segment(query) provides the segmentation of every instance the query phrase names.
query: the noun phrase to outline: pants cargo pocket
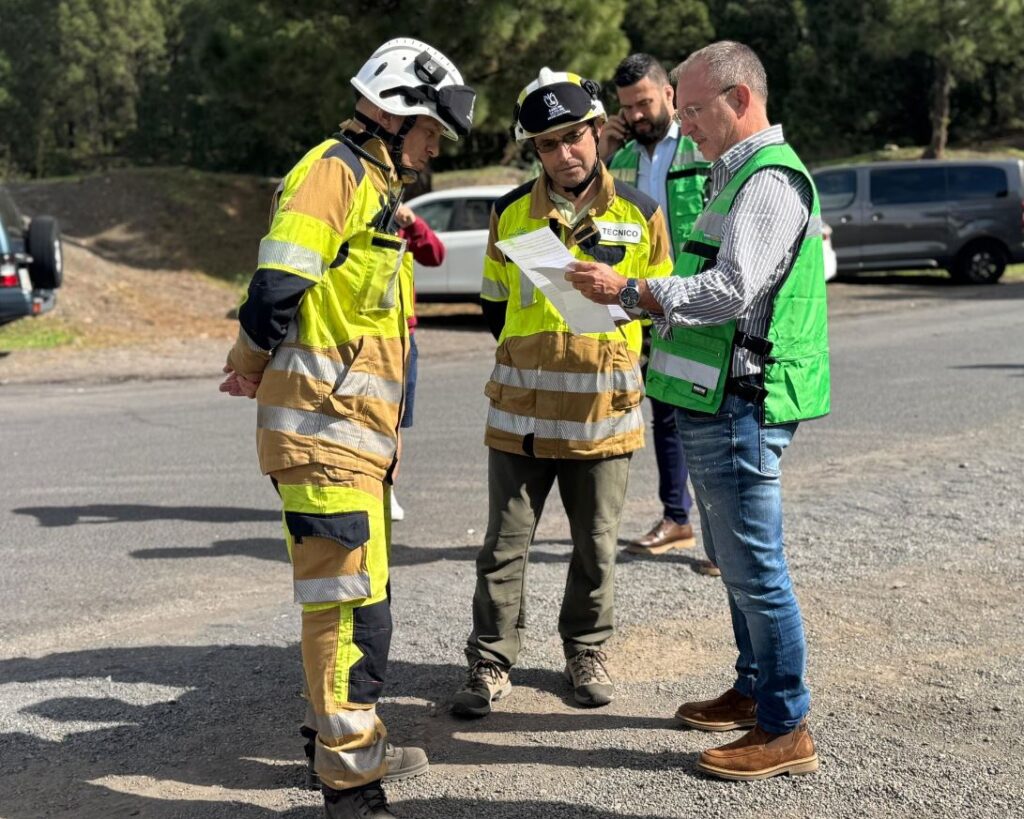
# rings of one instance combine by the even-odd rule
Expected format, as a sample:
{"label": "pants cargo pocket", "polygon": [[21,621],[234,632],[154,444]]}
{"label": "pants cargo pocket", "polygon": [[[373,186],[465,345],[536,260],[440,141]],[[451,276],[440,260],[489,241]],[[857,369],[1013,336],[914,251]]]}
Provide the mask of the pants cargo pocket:
{"label": "pants cargo pocket", "polygon": [[367,563],[367,545],[370,538],[369,516],[365,510],[321,515],[285,511],[285,522],[292,539],[292,555],[295,603],[305,604],[343,602],[366,598],[371,595],[371,586]]}

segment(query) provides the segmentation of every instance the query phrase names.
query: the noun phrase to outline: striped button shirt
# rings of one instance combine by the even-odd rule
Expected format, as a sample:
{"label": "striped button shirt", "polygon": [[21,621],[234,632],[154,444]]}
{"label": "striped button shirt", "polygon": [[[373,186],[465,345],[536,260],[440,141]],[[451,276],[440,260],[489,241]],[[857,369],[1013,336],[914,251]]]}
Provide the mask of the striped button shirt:
{"label": "striped button shirt", "polygon": [[[736,318],[738,330],[759,337],[766,336],[770,322],[774,290],[793,262],[809,219],[812,193],[808,180],[799,173],[785,168],[771,167],[756,171],[741,189],[723,223],[722,240],[715,265],[692,277],[674,277],[647,280],[650,292],[662,309],[662,315],[651,315],[661,337],[668,337],[673,326],[719,325]],[[712,200],[758,149],[785,142],[781,125],[775,125],[749,137],[729,149],[712,165],[710,183]],[[735,348],[730,373],[735,376],[760,373],[763,366],[762,357],[742,348]]]}

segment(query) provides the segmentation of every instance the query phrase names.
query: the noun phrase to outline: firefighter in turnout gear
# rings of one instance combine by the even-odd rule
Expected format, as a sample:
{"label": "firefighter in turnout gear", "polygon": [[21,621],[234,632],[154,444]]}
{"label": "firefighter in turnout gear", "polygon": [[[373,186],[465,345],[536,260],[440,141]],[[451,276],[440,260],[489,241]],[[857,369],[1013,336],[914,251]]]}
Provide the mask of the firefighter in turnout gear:
{"label": "firefighter in turnout gear", "polygon": [[602,706],[614,695],[602,647],[613,633],[613,577],[617,537],[631,454],[643,445],[642,384],[639,366],[641,331],[638,321],[623,322],[613,332],[574,334],[561,315],[521,271],[496,248],[499,240],[539,230],[552,230],[578,260],[601,260],[628,278],[667,276],[671,270],[668,238],[661,210],[651,198],[612,177],[597,156],[597,140],[606,116],[596,83],[571,73],[545,70],[521,92],[514,113],[513,133],[517,141],[533,145],[544,173],[498,200],[493,208],[482,285],[484,313],[498,342],[495,367],[484,391],[490,400],[485,440],[489,450],[489,524],[477,562],[477,583],[473,603],[473,627],[467,643],[468,681],[453,699],[453,713],[480,717],[510,691],[509,671],[516,662],[525,627],[525,578],[528,549],[548,495],[556,480],[569,519],[574,547],[559,622],[569,681],[581,706]]}
{"label": "firefighter in turnout gear", "polygon": [[356,93],[355,115],[333,136],[313,148],[288,172],[278,189],[270,230],[260,244],[258,267],[239,310],[240,335],[228,356],[222,392],[257,398],[257,447],[261,470],[270,477],[282,500],[284,532],[293,567],[295,601],[302,605],[302,658],[310,713],[305,728],[330,819],[391,816],[380,781],[426,770],[426,756],[418,749],[392,748],[374,708],[384,683],[391,632],[388,555],[390,532],[387,495],[395,468],[409,344],[407,320],[411,294],[399,285],[404,248],[394,218],[403,190],[438,152],[441,136],[456,139],[470,131],[475,96],[450,60],[430,45],[400,37],[379,47],[351,81]]}

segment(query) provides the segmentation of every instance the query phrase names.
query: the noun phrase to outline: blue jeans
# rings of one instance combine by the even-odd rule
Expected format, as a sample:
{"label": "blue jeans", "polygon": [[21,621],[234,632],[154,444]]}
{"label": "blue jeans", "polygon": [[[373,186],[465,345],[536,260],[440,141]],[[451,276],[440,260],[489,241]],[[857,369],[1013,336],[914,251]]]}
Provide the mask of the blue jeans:
{"label": "blue jeans", "polygon": [[687,466],[682,444],[678,434],[675,407],[651,397],[653,442],[659,478],[659,497],[663,506],[663,517],[670,519],[679,524],[687,524],[692,503],[687,487]]}
{"label": "blue jeans", "polygon": [[758,406],[728,394],[716,416],[677,410],[678,430],[687,456],[701,522],[704,546],[710,559],[720,568],[727,591],[737,651],[735,689],[757,701],[757,719],[762,728],[773,733],[787,733],[797,726],[809,711],[810,695],[804,683],[806,648],[800,609],[792,588],[783,549],[780,457],[797,429],[797,423],[770,427],[760,424]]}

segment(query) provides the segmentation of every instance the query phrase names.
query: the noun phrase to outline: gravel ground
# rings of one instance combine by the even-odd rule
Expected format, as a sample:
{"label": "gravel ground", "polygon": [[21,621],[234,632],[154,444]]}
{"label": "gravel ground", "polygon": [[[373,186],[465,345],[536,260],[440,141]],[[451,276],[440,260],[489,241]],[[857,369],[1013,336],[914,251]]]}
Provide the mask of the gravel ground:
{"label": "gravel ground", "polygon": [[[383,714],[395,741],[428,747],[432,774],[390,786],[389,794],[400,817],[652,819],[675,817],[1003,817],[1019,813],[1024,790],[1024,666],[1020,603],[1024,586],[1023,423],[1012,410],[983,425],[929,435],[897,432],[882,418],[875,433],[881,445],[858,453],[843,417],[803,428],[784,462],[788,556],[807,624],[813,731],[823,760],[819,775],[733,784],[705,778],[693,768],[699,750],[739,734],[709,735],[677,728],[670,719],[680,701],[716,695],[729,684],[733,649],[721,582],[692,572],[700,548],[655,559],[621,557],[617,570],[617,634],[608,648],[618,698],[606,709],[580,710],[561,676],[562,658],[554,627],[569,554],[564,515],[553,497],[537,535],[530,568],[530,633],[510,698],[485,720],[459,721],[446,708],[459,683],[479,528],[466,528],[461,540],[445,533],[440,518],[462,511],[426,503],[430,489],[408,491],[411,520],[396,527],[394,582],[396,631]],[[154,617],[134,630],[77,640],[72,624],[58,647],[44,652],[15,640],[0,653],[0,816],[10,819],[39,816],[314,817],[318,796],[300,789],[298,615],[288,601],[288,569],[279,559],[265,558],[239,588],[215,600],[198,594],[190,605],[153,603]],[[427,322],[424,359],[456,369],[490,348],[485,334],[454,325],[440,329]],[[839,286],[833,335],[854,348],[863,317],[907,307]],[[642,530],[658,510],[648,491],[655,472],[650,450],[636,457],[622,535]],[[157,376],[215,374],[223,350],[210,344],[209,353]],[[482,460],[475,447],[451,485],[478,479]],[[429,414],[414,429],[416,445],[432,452]],[[998,400],[1019,410],[1019,373]],[[927,295],[928,308],[949,319],[944,295]],[[31,383],[41,375],[7,375],[9,383]],[[251,530],[273,539],[273,524],[265,521]],[[73,620],[80,614],[56,608],[53,617]],[[480,497],[476,487],[466,489],[466,505]]]}

